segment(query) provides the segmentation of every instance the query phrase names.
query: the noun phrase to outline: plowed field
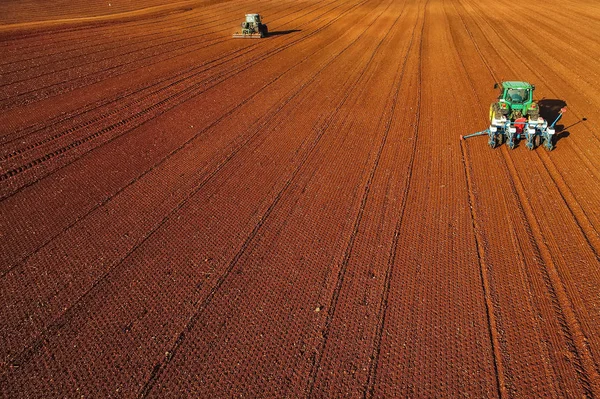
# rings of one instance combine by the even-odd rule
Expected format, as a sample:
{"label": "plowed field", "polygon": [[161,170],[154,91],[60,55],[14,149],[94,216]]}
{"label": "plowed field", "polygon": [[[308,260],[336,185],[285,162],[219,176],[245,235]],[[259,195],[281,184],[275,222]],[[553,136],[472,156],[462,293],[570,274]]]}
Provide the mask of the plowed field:
{"label": "plowed field", "polygon": [[[533,0],[516,4],[489,0],[192,0],[179,2],[87,1],[7,1],[0,8],[0,397],[223,397],[471,397],[475,398],[600,397],[600,4],[584,0]],[[508,80],[534,82],[543,116],[551,122],[565,105],[568,110],[557,125],[554,150],[500,147],[489,149],[486,136],[460,141],[460,136],[487,128],[489,104],[498,96],[493,83]],[[262,41],[230,38],[247,12],[260,12],[272,35]]]}

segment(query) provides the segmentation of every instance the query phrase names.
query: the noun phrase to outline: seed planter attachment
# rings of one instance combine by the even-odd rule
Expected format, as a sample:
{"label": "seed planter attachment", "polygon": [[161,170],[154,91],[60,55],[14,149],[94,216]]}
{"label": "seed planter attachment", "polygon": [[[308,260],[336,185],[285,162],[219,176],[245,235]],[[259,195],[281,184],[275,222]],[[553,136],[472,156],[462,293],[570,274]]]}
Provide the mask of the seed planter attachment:
{"label": "seed planter attachment", "polygon": [[504,143],[512,150],[516,145],[516,141],[524,139],[526,142],[525,146],[531,150],[539,146],[543,145],[546,150],[550,151],[554,148],[553,141],[553,137],[555,133],[555,126],[558,121],[566,110],[566,108],[562,108],[554,121],[549,125],[547,121],[540,117],[534,120],[523,118],[511,121],[504,116],[497,118],[493,117],[489,127],[482,131],[467,135],[461,136],[461,141],[472,137],[484,135],[488,135],[488,144],[492,149]]}

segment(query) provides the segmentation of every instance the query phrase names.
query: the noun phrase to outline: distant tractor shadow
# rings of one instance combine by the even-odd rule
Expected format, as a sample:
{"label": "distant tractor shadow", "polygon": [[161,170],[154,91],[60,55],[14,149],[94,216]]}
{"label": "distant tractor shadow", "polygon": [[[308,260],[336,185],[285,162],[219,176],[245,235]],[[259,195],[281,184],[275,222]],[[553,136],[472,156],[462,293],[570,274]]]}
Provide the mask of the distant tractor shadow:
{"label": "distant tractor shadow", "polygon": [[270,31],[268,34],[268,36],[276,36],[285,35],[297,32],[299,32],[302,30],[295,29],[294,30],[276,31]]}

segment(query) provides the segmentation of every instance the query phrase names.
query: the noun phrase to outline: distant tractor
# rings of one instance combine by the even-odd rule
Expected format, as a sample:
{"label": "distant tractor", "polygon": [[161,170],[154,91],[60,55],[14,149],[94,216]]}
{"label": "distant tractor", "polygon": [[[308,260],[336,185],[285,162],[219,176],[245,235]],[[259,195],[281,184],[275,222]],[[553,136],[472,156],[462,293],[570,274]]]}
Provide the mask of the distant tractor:
{"label": "distant tractor", "polygon": [[465,136],[461,136],[462,139],[480,135],[489,135],[488,145],[493,148],[505,142],[512,149],[516,146],[515,139],[526,138],[526,148],[531,150],[542,145],[549,151],[553,149],[553,136],[555,132],[554,126],[566,110],[562,108],[553,123],[549,125],[547,121],[540,117],[539,106],[533,99],[534,85],[520,81],[507,81],[499,85],[495,83],[494,88],[500,88],[501,91],[497,101],[491,104],[489,113],[490,125],[486,130]]}
{"label": "distant tractor", "polygon": [[241,23],[241,32],[237,32],[233,34],[233,38],[265,38],[268,34],[268,30],[267,25],[261,22],[261,16],[258,14],[245,14],[246,20]]}

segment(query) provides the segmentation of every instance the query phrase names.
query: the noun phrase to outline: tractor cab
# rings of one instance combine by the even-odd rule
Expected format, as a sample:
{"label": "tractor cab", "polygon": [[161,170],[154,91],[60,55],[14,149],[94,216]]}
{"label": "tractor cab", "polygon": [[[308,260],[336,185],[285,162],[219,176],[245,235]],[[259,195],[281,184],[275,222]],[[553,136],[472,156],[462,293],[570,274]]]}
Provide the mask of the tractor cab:
{"label": "tractor cab", "polygon": [[504,100],[510,102],[514,104],[521,104],[527,99],[530,97],[530,90],[526,89],[515,89],[509,88],[511,89],[506,90]]}
{"label": "tractor cab", "polygon": [[246,19],[246,22],[249,23],[261,24],[261,19],[259,14],[247,14],[245,15]]}

